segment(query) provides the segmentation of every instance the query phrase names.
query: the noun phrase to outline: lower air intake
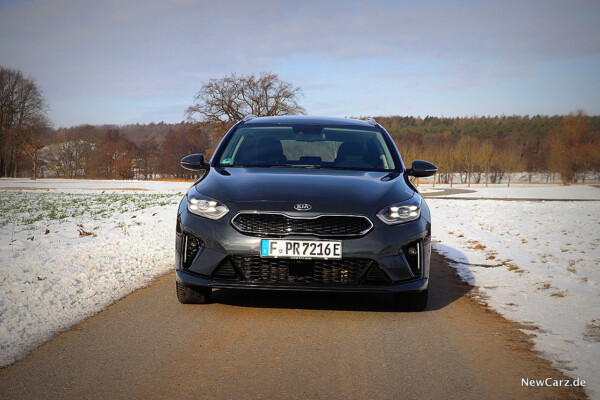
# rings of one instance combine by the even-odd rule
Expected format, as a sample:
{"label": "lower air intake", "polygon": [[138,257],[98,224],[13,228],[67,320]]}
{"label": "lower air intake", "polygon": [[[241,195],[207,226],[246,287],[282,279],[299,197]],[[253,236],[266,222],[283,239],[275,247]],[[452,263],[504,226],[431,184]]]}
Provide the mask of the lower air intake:
{"label": "lower air intake", "polygon": [[377,264],[373,264],[368,273],[366,277],[366,280],[370,283],[390,283],[391,281],[388,277],[381,269]]}
{"label": "lower air intake", "polygon": [[252,257],[235,256],[233,260],[243,276],[244,281],[250,282],[271,283],[344,284],[358,284],[363,273],[374,261],[367,259],[321,260],[299,260]]}
{"label": "lower air intake", "polygon": [[214,276],[215,279],[224,280],[237,280],[238,276],[237,272],[236,272],[235,268],[229,259],[226,259],[219,265],[215,271]]}

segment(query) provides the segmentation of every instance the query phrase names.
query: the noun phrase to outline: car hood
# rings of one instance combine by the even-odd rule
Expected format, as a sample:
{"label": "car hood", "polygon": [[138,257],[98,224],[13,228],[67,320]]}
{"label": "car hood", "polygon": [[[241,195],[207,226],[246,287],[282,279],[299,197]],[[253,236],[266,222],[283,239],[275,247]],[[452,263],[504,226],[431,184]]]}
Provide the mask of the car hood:
{"label": "car hood", "polygon": [[398,174],[392,179],[384,178],[391,174],[384,172],[372,172],[362,171],[290,168],[222,168],[211,170],[196,186],[198,192],[226,203],[235,202],[259,202],[264,201],[283,202],[342,203],[362,206],[383,206],[406,200],[413,196],[414,192],[404,181],[403,174]]}

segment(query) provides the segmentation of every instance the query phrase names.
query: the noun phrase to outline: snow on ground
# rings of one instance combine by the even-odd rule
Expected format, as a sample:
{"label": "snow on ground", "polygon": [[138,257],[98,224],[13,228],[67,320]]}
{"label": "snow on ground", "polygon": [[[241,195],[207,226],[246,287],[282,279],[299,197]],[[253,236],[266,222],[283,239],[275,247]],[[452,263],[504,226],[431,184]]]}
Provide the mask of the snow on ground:
{"label": "snow on ground", "polygon": [[[460,276],[477,288],[476,292],[487,304],[507,318],[525,324],[527,334],[532,335],[536,348],[541,351],[559,368],[574,377],[586,379],[588,393],[600,399],[600,382],[597,378],[600,367],[600,201],[522,201],[476,200],[467,201],[429,198],[427,202],[432,211],[434,248],[451,259]],[[560,199],[572,197],[600,200],[600,189],[593,187],[541,187],[512,187],[500,194],[493,189],[475,188],[481,197],[514,197]]]}
{"label": "snow on ground", "polygon": [[[455,185],[451,188],[456,189],[469,190],[474,192],[444,195],[444,197],[457,198],[495,198],[502,199],[506,198],[517,199],[535,199],[558,200],[600,200],[600,184],[596,187],[588,185],[572,185],[568,186],[558,185],[528,184],[511,184],[510,188],[505,185],[488,185],[490,186],[472,184],[470,188],[466,184]],[[429,185],[419,187],[420,192],[427,194],[441,193],[444,189],[450,189],[449,185],[444,184],[433,187]]]}
{"label": "snow on ground", "polygon": [[[176,205],[191,183],[169,182],[39,179],[0,179],[0,367],[22,357],[53,336],[99,311],[115,301],[172,269]],[[471,185],[475,193],[448,195],[443,197],[518,198],[520,201],[428,199],[434,220],[434,247],[454,261],[453,265],[464,279],[477,286],[475,292],[492,307],[508,318],[523,323],[540,351],[570,375],[586,379],[591,395],[600,398],[600,381],[596,378],[600,365],[600,189],[592,186],[525,185],[497,186]],[[598,201],[524,201],[523,198],[562,199],[585,199]],[[441,188],[419,187],[422,192],[434,194]],[[27,188],[27,190],[5,190],[9,188]],[[454,188],[467,189],[464,184]]]}
{"label": "snow on ground", "polygon": [[[157,277],[173,269],[174,261],[175,221],[178,202],[191,183],[60,180],[13,180],[1,179],[0,186],[10,187],[48,188],[52,190],[0,190],[0,366],[10,364],[65,329],[100,311],[118,299],[150,283]],[[147,190],[133,191],[124,189],[134,187]]]}
{"label": "snow on ground", "polygon": [[191,186],[191,182],[144,181],[136,180],[92,180],[70,179],[44,179],[32,180],[28,178],[0,178],[0,190],[5,189],[19,189],[42,190],[53,192],[81,193],[101,191],[110,192],[143,192],[164,193],[185,192]]}

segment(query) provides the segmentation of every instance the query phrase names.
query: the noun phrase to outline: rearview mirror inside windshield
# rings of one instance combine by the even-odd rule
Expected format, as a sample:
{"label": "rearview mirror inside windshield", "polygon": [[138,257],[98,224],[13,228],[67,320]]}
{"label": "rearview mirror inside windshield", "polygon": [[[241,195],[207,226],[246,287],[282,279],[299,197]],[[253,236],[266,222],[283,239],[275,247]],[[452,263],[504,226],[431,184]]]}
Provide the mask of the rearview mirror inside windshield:
{"label": "rearview mirror inside windshield", "polygon": [[324,141],[326,140],[325,134],[323,132],[323,126],[315,125],[308,125],[294,125],[293,128],[294,136],[294,140],[307,142]]}
{"label": "rearview mirror inside windshield", "polygon": [[303,126],[294,126],[294,140],[301,141],[311,142],[318,141],[325,141],[326,137],[321,126],[316,126],[307,125]]}

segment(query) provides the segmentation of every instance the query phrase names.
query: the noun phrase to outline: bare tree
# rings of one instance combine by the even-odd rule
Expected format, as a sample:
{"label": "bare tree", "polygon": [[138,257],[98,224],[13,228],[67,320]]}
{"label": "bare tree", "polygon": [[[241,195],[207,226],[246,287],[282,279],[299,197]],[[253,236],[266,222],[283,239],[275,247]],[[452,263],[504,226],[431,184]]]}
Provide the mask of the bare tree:
{"label": "bare tree", "polygon": [[448,176],[448,180],[450,184],[450,187],[453,187],[453,181],[455,172],[458,170],[459,162],[458,154],[456,150],[457,145],[450,140],[447,145],[440,149],[440,158]]}
{"label": "bare tree", "polygon": [[280,80],[277,74],[263,72],[258,75],[254,74],[242,75],[231,74],[219,79],[212,79],[203,85],[194,98],[195,103],[186,110],[186,115],[189,121],[194,122],[200,121],[209,122],[231,123],[243,119],[246,115],[267,116],[305,114],[305,109],[298,104],[298,99],[302,94],[301,88]]}
{"label": "bare tree", "polygon": [[38,163],[38,151],[45,147],[47,139],[49,136],[50,130],[48,122],[45,117],[41,116],[37,120],[30,123],[21,139],[21,148],[23,152],[30,160],[32,164],[32,178],[34,181],[37,177]]}
{"label": "bare tree", "polygon": [[459,164],[462,166],[467,175],[468,188],[471,184],[471,177],[475,169],[478,164],[478,151],[480,144],[480,139],[470,136],[463,136],[460,140],[457,145],[456,151]]}
{"label": "bare tree", "polygon": [[156,138],[147,138],[141,142],[138,152],[139,170],[144,175],[144,179],[149,179],[153,178],[156,173],[158,169],[158,165],[160,158],[160,144]]}
{"label": "bare tree", "polygon": [[57,176],[69,178],[85,177],[89,177],[91,172],[89,166],[90,161],[94,159],[97,151],[103,142],[106,133],[105,129],[98,126],[86,125],[75,126],[77,127],[65,128],[61,128],[56,132],[52,138],[51,143],[42,150],[41,157],[47,161],[49,169]]}
{"label": "bare tree", "polygon": [[12,167],[15,178],[17,174],[17,161],[23,150],[24,138],[35,131],[39,132],[40,121],[46,121],[45,117],[46,103],[36,83],[31,79],[24,78],[20,71],[0,67],[0,169],[6,177]]}
{"label": "bare tree", "polygon": [[496,161],[496,156],[494,147],[492,143],[488,140],[487,140],[481,144],[479,151],[480,152],[481,164],[483,171],[485,174],[485,184],[487,188],[489,181],[489,176],[493,166]]}
{"label": "bare tree", "polygon": [[497,162],[501,172],[506,173],[507,177],[507,187],[510,187],[511,178],[513,174],[517,172],[522,171],[523,167],[523,161],[521,156],[520,147],[516,144],[512,143],[508,143],[503,147],[502,147],[497,155]]}
{"label": "bare tree", "polygon": [[137,152],[137,148],[135,144],[120,134],[119,129],[109,129],[106,133],[105,138],[102,144],[95,153],[94,157],[90,162],[89,166],[91,175],[95,177],[118,179],[131,179],[133,176],[133,160]]}
{"label": "bare tree", "polygon": [[597,145],[597,140],[591,132],[589,127],[584,118],[583,111],[576,114],[563,117],[563,122],[561,126],[553,130],[549,136],[550,151],[549,164],[551,171],[560,173],[564,186],[572,183],[577,173],[585,173],[593,165],[594,149]]}

